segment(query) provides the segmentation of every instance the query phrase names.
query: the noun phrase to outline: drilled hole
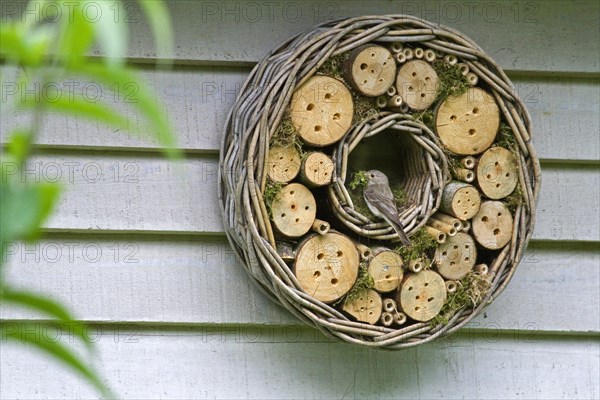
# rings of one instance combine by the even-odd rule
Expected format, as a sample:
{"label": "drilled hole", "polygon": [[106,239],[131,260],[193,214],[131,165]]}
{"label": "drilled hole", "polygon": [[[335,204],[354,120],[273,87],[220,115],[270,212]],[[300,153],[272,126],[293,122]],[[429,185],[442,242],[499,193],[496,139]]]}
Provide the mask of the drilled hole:
{"label": "drilled hole", "polygon": [[298,218],[296,218],[295,221],[297,223],[301,220]]}
{"label": "drilled hole", "polygon": [[415,298],[416,300],[420,300],[420,296],[417,295]]}
{"label": "drilled hole", "polygon": [[343,252],[340,250],[339,249],[336,253],[337,257],[341,257],[343,256]]}
{"label": "drilled hole", "polygon": [[313,273],[313,277],[315,278],[319,278],[321,274],[320,271],[316,271]]}
{"label": "drilled hole", "polygon": [[487,216],[483,216],[481,219],[482,222],[486,222],[488,221],[488,217]]}
{"label": "drilled hole", "polygon": [[468,133],[470,136],[474,136],[476,132],[476,130],[474,129],[469,129]]}
{"label": "drilled hole", "polygon": [[283,212],[281,215],[282,218],[286,216],[285,212],[284,214]]}
{"label": "drilled hole", "polygon": [[296,205],[294,204],[293,205],[292,203],[291,208],[293,211],[296,207]]}
{"label": "drilled hole", "polygon": [[413,289],[413,287],[411,286],[407,289],[410,291],[414,290]]}
{"label": "drilled hole", "polygon": [[360,65],[360,69],[363,70],[367,69],[368,67],[369,66],[365,63],[363,63]]}
{"label": "drilled hole", "polygon": [[427,282],[425,282],[424,285],[426,287],[430,284]]}
{"label": "drilled hole", "polygon": [[325,99],[331,99],[332,95],[331,93],[326,93],[325,95]]}
{"label": "drilled hole", "polygon": [[497,215],[498,217],[502,216],[502,214],[500,211]]}
{"label": "drilled hole", "polygon": [[305,208],[305,210],[309,210],[309,206],[305,206],[304,210]]}
{"label": "drilled hole", "polygon": [[454,122],[455,121],[457,120],[457,116],[455,115],[451,115],[450,118],[450,120]]}
{"label": "drilled hole", "polygon": [[325,254],[324,253],[320,253],[317,255],[317,259],[320,260],[322,260],[325,256]]}
{"label": "drilled hole", "polygon": [[431,296],[430,299],[429,297],[427,301],[430,302],[434,300],[433,296],[432,298]]}
{"label": "drilled hole", "polygon": [[415,311],[419,311],[420,309],[420,307],[415,307]]}
{"label": "drilled hole", "polygon": [[337,285],[338,281],[338,279],[336,278],[332,278],[331,280],[331,284],[333,285]]}
{"label": "drilled hole", "polygon": [[294,195],[295,193],[295,192],[293,189],[291,192],[290,190],[290,195]]}
{"label": "drilled hole", "polygon": [[314,109],[315,107],[316,106],[312,103],[311,103],[309,104],[308,104],[306,109],[308,110],[306,111],[310,111]]}
{"label": "drilled hole", "polygon": [[480,110],[476,107],[474,108],[473,108],[472,112],[473,114],[477,114],[479,111]]}
{"label": "drilled hole", "polygon": [[494,229],[493,233],[495,234],[493,235],[497,235],[496,236],[500,234],[500,229],[496,229],[498,228]]}
{"label": "drilled hole", "polygon": [[332,120],[339,120],[340,118],[340,113],[335,113],[332,118],[334,119]]}
{"label": "drilled hole", "polygon": [[414,77],[417,75],[416,72],[413,72],[412,75]]}
{"label": "drilled hole", "polygon": [[317,124],[314,128],[315,131],[317,132],[321,131],[322,127],[318,125]]}

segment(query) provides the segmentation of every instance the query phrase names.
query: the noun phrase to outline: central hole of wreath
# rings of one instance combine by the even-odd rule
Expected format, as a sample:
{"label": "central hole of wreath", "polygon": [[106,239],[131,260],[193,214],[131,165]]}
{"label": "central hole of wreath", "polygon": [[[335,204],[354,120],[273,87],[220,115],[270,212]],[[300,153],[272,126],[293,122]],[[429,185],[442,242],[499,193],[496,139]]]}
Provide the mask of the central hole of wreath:
{"label": "central hole of wreath", "polygon": [[389,183],[395,198],[397,207],[400,212],[419,202],[425,181],[429,173],[425,161],[423,148],[416,143],[410,134],[392,129],[388,129],[372,137],[362,140],[349,156],[347,165],[352,166],[352,172],[361,170],[366,171],[374,169],[382,171],[388,177]]}

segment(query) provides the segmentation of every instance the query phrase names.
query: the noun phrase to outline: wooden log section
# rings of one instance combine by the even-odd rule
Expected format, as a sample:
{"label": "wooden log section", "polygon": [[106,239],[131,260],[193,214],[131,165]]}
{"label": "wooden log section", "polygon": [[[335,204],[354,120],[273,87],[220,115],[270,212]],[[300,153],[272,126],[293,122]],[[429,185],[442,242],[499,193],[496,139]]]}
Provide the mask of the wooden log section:
{"label": "wooden log section", "polygon": [[290,111],[291,122],[301,138],[308,144],[317,147],[327,146],[336,142],[346,133],[352,124],[353,112],[353,101],[350,92],[342,82],[333,78],[318,75],[312,77],[293,93]]}
{"label": "wooden log section", "polygon": [[345,236],[336,232],[330,232],[325,235],[314,234],[302,242],[297,249],[294,267],[294,273],[305,292],[318,300],[328,303],[338,300],[350,290],[357,278],[359,265],[359,254],[353,242]]}
{"label": "wooden log section", "polygon": [[452,280],[449,280],[445,282],[446,288],[447,293],[453,293],[457,291],[458,285],[456,281]]}
{"label": "wooden log section", "polygon": [[359,47],[351,51],[348,58],[343,65],[343,69],[344,77],[356,91],[366,96],[373,97],[385,94],[388,88],[393,84],[396,74],[396,64],[389,50],[382,46],[370,44],[359,46]]}
{"label": "wooden log section", "polygon": [[434,214],[432,218],[441,222],[452,225],[455,229],[460,230],[462,226],[462,224],[461,220],[457,218],[441,212],[436,212],[438,213]]}
{"label": "wooden log section", "polygon": [[468,156],[463,158],[459,161],[461,166],[464,168],[469,169],[474,169],[477,161],[474,157],[470,156]]}
{"label": "wooden log section", "polygon": [[468,183],[472,183],[475,179],[475,174],[472,170],[464,168],[457,168],[455,169],[456,173],[456,178],[464,182]]}
{"label": "wooden log section", "polygon": [[389,250],[380,252],[371,259],[368,266],[368,272],[374,280],[373,288],[381,293],[386,293],[394,290],[398,288],[403,277],[403,260],[396,252]]}
{"label": "wooden log section", "polygon": [[392,313],[397,311],[398,309],[397,305],[395,300],[390,298],[384,298],[382,301],[382,310],[385,312],[390,312]]}
{"label": "wooden log section", "polygon": [[452,181],[445,186],[442,196],[440,210],[445,213],[455,217],[461,220],[466,220],[471,218],[478,212],[481,202],[481,198],[479,193],[476,188],[469,184],[457,181]]}
{"label": "wooden log section", "polygon": [[358,321],[374,325],[380,318],[382,313],[382,300],[380,295],[375,291],[370,289],[359,291],[353,299],[347,300],[344,302],[343,311],[354,317]]}
{"label": "wooden log section", "polygon": [[311,152],[303,159],[300,171],[302,181],[308,186],[312,188],[328,185],[332,180],[334,168],[334,164],[331,158],[324,153],[315,151],[316,152]]}
{"label": "wooden log section", "polygon": [[464,94],[457,96],[450,96],[440,104],[436,116],[436,130],[443,144],[451,151],[460,155],[469,155],[478,154],[486,150],[493,142],[499,127],[500,119],[499,109],[493,97],[481,88],[469,88]]}
{"label": "wooden log section", "polygon": [[281,241],[277,241],[276,246],[276,250],[278,254],[282,259],[283,261],[287,263],[292,262],[294,261],[296,256],[295,251],[291,243],[286,242],[279,240]]}
{"label": "wooden log section", "polygon": [[319,219],[315,219],[311,227],[314,232],[319,234],[322,235],[329,233],[330,229],[330,224],[326,221],[321,220]]}
{"label": "wooden log section", "polygon": [[417,321],[425,322],[431,319],[437,315],[441,309],[447,297],[445,282],[439,274],[430,270],[426,270],[416,274],[409,274],[402,284],[400,291],[397,297],[397,302],[401,307],[403,312],[409,317]]}
{"label": "wooden log section", "polygon": [[439,221],[433,218],[429,218],[428,222],[427,220],[427,225],[434,228],[439,230],[445,233],[449,236],[453,236],[457,234],[458,230],[452,225],[444,222]]}
{"label": "wooden log section", "polygon": [[405,313],[401,312],[395,312],[394,314],[393,312],[394,322],[397,325],[402,325],[407,322],[407,317]]}
{"label": "wooden log section", "polygon": [[269,149],[267,171],[269,177],[272,181],[282,183],[287,183],[294,179],[300,171],[301,159],[300,155],[295,146],[281,147],[283,146],[275,146]]}
{"label": "wooden log section", "polygon": [[427,233],[438,243],[443,243],[446,241],[446,237],[447,235],[443,232],[437,229],[427,225],[425,225],[424,228]]}
{"label": "wooden log section", "polygon": [[484,152],[477,163],[476,171],[477,183],[483,194],[491,199],[501,199],[511,194],[516,187],[518,180],[518,166],[517,159],[511,151],[501,147],[493,147]]}
{"label": "wooden log section", "polygon": [[439,83],[437,74],[430,64],[422,60],[415,60],[406,63],[401,67],[396,78],[396,85],[397,93],[401,96],[404,103],[414,110],[424,110],[430,106],[436,100],[438,87]]}
{"label": "wooden log section", "polygon": [[453,237],[449,237],[447,241],[436,249],[434,258],[434,262],[440,275],[446,279],[455,280],[461,280],[467,273],[473,269],[476,261],[477,253],[475,243],[471,236],[463,232],[459,232]]}
{"label": "wooden log section", "polygon": [[381,315],[380,320],[382,325],[387,327],[391,326],[394,322],[394,317],[392,312],[383,312]]}
{"label": "wooden log section", "polygon": [[292,183],[283,187],[272,204],[272,220],[277,230],[282,234],[288,237],[300,237],[310,230],[315,220],[316,212],[316,201],[311,191],[304,186],[298,183]]}
{"label": "wooden log section", "polygon": [[491,200],[483,202],[479,211],[472,221],[472,229],[473,235],[479,244],[488,249],[495,250],[502,248],[512,239],[513,219],[512,215],[504,203],[500,201]]}
{"label": "wooden log section", "polygon": [[408,270],[414,273],[417,273],[423,270],[424,268],[425,263],[423,259],[422,258],[418,258],[416,259],[412,259],[408,261]]}

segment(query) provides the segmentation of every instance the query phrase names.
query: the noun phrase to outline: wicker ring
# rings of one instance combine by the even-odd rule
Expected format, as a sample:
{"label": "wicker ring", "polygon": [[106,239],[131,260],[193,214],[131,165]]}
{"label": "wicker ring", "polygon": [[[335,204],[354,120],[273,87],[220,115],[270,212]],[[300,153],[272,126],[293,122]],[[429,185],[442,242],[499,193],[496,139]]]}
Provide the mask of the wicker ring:
{"label": "wicker ring", "polygon": [[[458,330],[468,322],[505,289],[513,275],[533,232],[535,207],[538,199],[541,178],[539,162],[531,142],[531,118],[523,103],[517,96],[509,79],[499,66],[474,42],[456,30],[406,15],[366,16],[326,22],[283,42],[254,67],[228,117],[220,155],[219,198],[227,237],[249,275],[269,297],[309,324],[340,341],[390,349],[401,349],[425,343]],[[334,306],[317,300],[303,290],[292,270],[277,252],[275,236],[263,195],[267,181],[267,169],[270,140],[282,122],[295,90],[315,74],[328,59],[348,52],[366,43],[376,43],[386,46],[398,43],[421,49],[416,56],[430,57],[443,56],[448,64],[459,63],[469,71],[468,80],[483,85],[498,105],[502,120],[515,135],[512,147],[518,167],[518,182],[522,191],[522,201],[514,207],[512,236],[509,242],[497,251],[487,265],[478,267],[476,274],[488,273],[490,286],[477,306],[458,309],[444,325],[413,321],[399,328],[375,325],[354,321]],[[432,178],[429,204],[413,200],[413,205],[421,211],[413,218],[404,218],[413,233],[440,203],[434,193],[436,186]],[[421,170],[421,176],[434,177],[441,188],[445,179],[445,158],[437,159],[431,154],[434,169]],[[353,224],[376,237],[388,237],[389,231],[384,232],[366,222]],[[438,155],[435,136],[426,131],[413,136],[429,140],[427,144]],[[358,134],[356,129],[350,131],[336,152],[336,164],[341,161],[339,154],[345,144]],[[396,58],[399,63],[416,55],[411,48]],[[341,197],[334,185],[329,198]],[[456,287],[454,281],[447,281],[448,292]],[[408,125],[409,119],[398,118]],[[407,320],[401,314],[397,320]]]}

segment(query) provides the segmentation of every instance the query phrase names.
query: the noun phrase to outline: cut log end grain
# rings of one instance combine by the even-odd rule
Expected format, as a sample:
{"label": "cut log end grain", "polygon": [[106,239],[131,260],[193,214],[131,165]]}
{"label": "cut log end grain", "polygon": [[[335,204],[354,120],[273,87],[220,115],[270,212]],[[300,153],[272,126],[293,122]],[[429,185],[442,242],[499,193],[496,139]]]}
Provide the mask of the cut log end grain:
{"label": "cut log end grain", "polygon": [[380,294],[373,290],[368,289],[358,292],[352,299],[344,301],[343,310],[344,311],[352,316],[358,321],[370,324],[375,324],[380,319],[382,312],[382,300]]}
{"label": "cut log end grain", "polygon": [[352,51],[344,64],[344,77],[358,92],[366,96],[375,97],[386,93],[389,87],[393,84],[396,74],[396,64],[390,51],[384,47],[377,45],[366,45],[359,47]]}
{"label": "cut log end grain", "polygon": [[463,232],[459,232],[454,237],[449,237],[447,241],[436,249],[434,262],[440,275],[446,279],[455,280],[459,280],[466,276],[468,272],[472,270],[476,261],[477,253],[475,243],[471,236]]}
{"label": "cut log end grain", "polygon": [[499,201],[486,201],[482,203],[479,211],[472,221],[472,231],[476,241],[485,248],[495,250],[502,248],[511,240],[513,227],[513,216],[503,202]]}
{"label": "cut log end grain", "polygon": [[396,86],[397,92],[402,98],[404,103],[414,110],[425,110],[436,100],[438,87],[439,83],[437,74],[428,62],[420,60],[415,60],[405,63],[399,70],[396,80]]}
{"label": "cut log end grain", "polygon": [[472,218],[479,210],[481,202],[481,197],[477,189],[473,186],[464,182],[452,181],[445,186],[442,196],[442,200],[440,210],[447,214],[449,214],[463,221]]}
{"label": "cut log end grain", "polygon": [[457,96],[451,96],[441,103],[436,114],[436,130],[443,144],[451,151],[460,155],[469,155],[478,154],[486,150],[494,141],[500,122],[499,108],[491,95],[482,89],[478,88],[469,88],[464,94]]}
{"label": "cut log end grain", "polygon": [[501,199],[511,194],[514,190],[518,181],[518,166],[517,159],[511,151],[501,147],[494,147],[487,150],[480,158],[476,169],[477,183],[483,194],[492,199]]}
{"label": "cut log end grain", "polygon": [[325,235],[316,234],[303,241],[298,247],[294,267],[294,272],[300,284],[306,293],[318,300],[328,303],[338,300],[350,290],[357,278],[359,263],[359,254],[353,242],[345,236],[336,232],[331,232]]}
{"label": "cut log end grain", "polygon": [[282,147],[278,146],[275,146],[269,149],[267,169],[267,172],[272,181],[282,183],[286,183],[294,179],[300,171],[301,159],[300,155],[295,146]]}
{"label": "cut log end grain", "polygon": [[351,126],[353,115],[353,101],[350,92],[342,82],[333,78],[319,75],[311,77],[298,89],[293,93],[290,114],[292,124],[304,142],[317,147],[323,147],[334,143],[341,139]]}
{"label": "cut log end grain", "polygon": [[439,313],[445,301],[447,296],[445,283],[442,277],[436,272],[430,270],[426,270],[416,274],[409,274],[402,284],[397,300],[405,314],[414,320],[423,322],[431,319]]}
{"label": "cut log end grain", "polygon": [[311,152],[306,156],[302,162],[301,171],[301,178],[304,183],[311,187],[317,187],[324,186],[331,183],[334,169],[334,164],[331,158],[327,155],[321,152]]}
{"label": "cut log end grain", "polygon": [[303,235],[311,229],[316,215],[316,201],[311,191],[301,184],[295,183],[284,186],[278,194],[271,207],[273,217],[272,220],[277,230],[282,234],[288,237],[298,237]]}
{"label": "cut log end grain", "polygon": [[398,288],[403,276],[403,262],[401,257],[396,253],[392,251],[383,251],[372,258],[368,267],[368,272],[374,280],[373,288],[379,292],[384,293],[392,291]]}

